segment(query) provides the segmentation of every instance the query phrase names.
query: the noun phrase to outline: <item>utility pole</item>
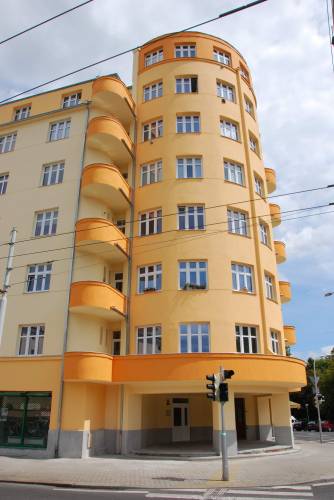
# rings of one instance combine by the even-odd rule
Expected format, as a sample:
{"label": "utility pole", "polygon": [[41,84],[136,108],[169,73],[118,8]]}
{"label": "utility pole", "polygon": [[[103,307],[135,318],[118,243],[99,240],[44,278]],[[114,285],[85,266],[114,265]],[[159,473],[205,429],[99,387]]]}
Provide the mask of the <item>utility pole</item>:
{"label": "utility pole", "polygon": [[320,405],[319,398],[318,379],[316,374],[316,370],[315,357],[313,360],[314,384],[315,392],[315,401],[317,409],[318,419],[320,438],[320,443],[323,443],[322,429],[322,425],[320,413]]}
{"label": "utility pole", "polygon": [[10,286],[10,278],[11,272],[13,268],[14,246],[15,246],[17,230],[14,227],[11,231],[6,267],[3,285],[3,287],[0,291],[1,296],[0,303],[0,347],[1,345],[4,327],[5,319],[7,304],[7,293]]}
{"label": "utility pole", "polygon": [[[229,481],[229,469],[228,456],[227,439],[227,435],[225,427],[224,408],[224,401],[220,401],[221,413],[221,437],[222,459],[222,481]],[[220,385],[224,379],[224,371],[223,367],[220,367]]]}

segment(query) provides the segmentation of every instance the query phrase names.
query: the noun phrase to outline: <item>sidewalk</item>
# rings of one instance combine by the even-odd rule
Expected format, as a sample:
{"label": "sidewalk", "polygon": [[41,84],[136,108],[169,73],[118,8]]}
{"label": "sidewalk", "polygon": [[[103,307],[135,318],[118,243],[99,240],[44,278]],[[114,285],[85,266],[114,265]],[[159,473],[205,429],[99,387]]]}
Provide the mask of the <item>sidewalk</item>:
{"label": "sidewalk", "polygon": [[225,486],[235,486],[239,487],[275,485],[281,485],[307,482],[322,479],[330,479],[334,477],[334,442],[321,445],[316,442],[296,441],[301,452],[277,455],[261,456],[230,461],[230,475],[231,479],[228,483],[220,481],[221,477],[221,458],[205,460],[179,460],[152,458],[107,457],[83,459],[53,459],[45,460],[18,458],[0,457],[0,481],[50,484],[108,488],[213,488]]}

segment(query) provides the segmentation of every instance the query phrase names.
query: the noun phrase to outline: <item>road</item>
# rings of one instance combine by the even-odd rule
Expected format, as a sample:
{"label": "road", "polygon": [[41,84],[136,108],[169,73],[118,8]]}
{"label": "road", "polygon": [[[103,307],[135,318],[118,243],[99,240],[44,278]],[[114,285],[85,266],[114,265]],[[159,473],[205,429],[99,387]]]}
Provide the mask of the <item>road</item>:
{"label": "road", "polygon": [[[310,432],[306,431],[294,431],[294,433],[295,439],[305,441],[315,441],[319,442],[320,436],[319,437],[319,432],[313,431]],[[322,434],[324,444],[325,443],[334,443],[334,432],[324,432]]]}

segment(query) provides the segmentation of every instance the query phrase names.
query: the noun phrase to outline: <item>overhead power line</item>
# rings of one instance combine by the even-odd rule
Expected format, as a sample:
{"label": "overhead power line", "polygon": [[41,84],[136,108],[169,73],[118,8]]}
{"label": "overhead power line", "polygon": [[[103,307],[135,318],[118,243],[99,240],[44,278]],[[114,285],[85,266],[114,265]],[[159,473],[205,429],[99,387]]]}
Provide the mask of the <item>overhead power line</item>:
{"label": "overhead power line", "polygon": [[[55,78],[43,83],[37,85],[31,88],[16,94],[12,96],[1,100],[0,104],[11,100],[15,98],[38,89],[67,77],[75,74],[103,63],[122,56],[132,52],[140,48],[146,44],[141,44],[108,57],[85,66],[79,68],[61,76]],[[265,2],[269,0],[257,0],[244,5],[228,11],[222,13],[215,17],[210,19],[172,33],[166,36],[166,38],[173,36],[179,33],[185,32],[204,25],[231,15]]]}
{"label": "overhead power line", "polygon": [[9,37],[5,39],[0,41],[0,45],[5,43],[28,32],[33,30],[34,29],[60,17],[73,11],[85,5],[94,1],[95,0],[88,0],[84,2],[71,8],[56,15],[43,21],[28,28]]}

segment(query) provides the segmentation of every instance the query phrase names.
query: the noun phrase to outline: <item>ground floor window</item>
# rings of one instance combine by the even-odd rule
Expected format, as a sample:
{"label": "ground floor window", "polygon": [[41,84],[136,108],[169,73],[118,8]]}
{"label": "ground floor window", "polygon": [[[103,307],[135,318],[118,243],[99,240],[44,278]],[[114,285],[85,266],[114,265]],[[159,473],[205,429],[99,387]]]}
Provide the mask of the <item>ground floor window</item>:
{"label": "ground floor window", "polygon": [[11,447],[46,448],[47,442],[50,419],[51,403],[51,393],[40,393],[14,392],[10,393],[0,392],[0,446]]}

